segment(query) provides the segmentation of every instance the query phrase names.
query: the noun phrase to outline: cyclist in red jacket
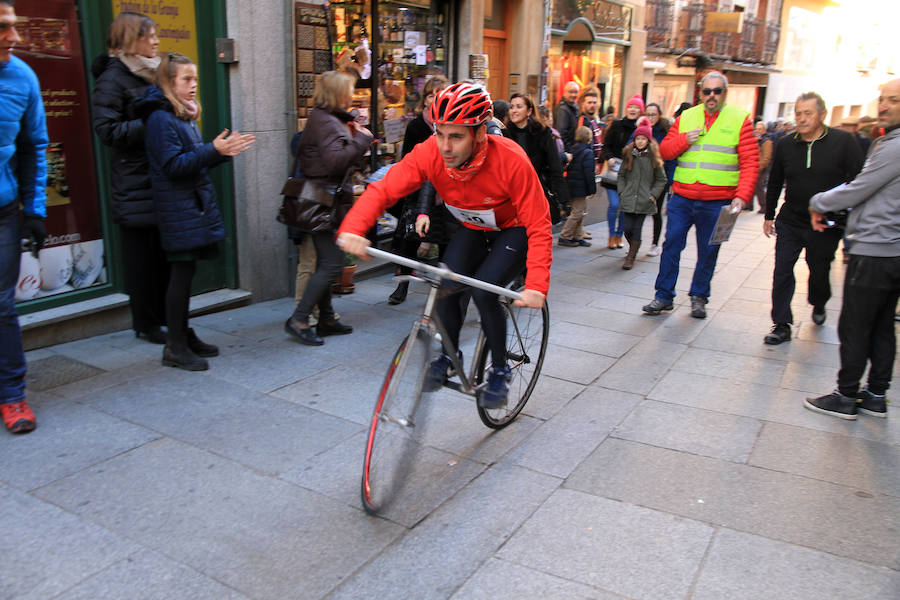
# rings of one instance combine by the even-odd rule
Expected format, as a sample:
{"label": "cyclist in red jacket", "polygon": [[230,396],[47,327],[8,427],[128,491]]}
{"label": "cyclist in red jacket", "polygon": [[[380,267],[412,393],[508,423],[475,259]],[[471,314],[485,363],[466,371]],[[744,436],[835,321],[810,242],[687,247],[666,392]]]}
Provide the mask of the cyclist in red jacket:
{"label": "cyclist in red jacket", "polygon": [[[383,179],[370,185],[342,222],[336,241],[348,252],[366,259],[369,241],[363,236],[390,205],[430,180],[447,208],[463,225],[451,240],[444,258],[450,270],[498,285],[507,285],[527,266],[525,288],[516,304],[538,309],[543,306],[548,289],[552,254],[552,233],[547,200],[529,159],[518,144],[501,136],[486,135],[485,123],[491,118],[491,99],[483,87],[470,83],[458,83],[440,91],[430,108],[436,134],[418,145],[388,172]],[[510,373],[506,360],[506,318],[497,295],[473,289],[472,297],[479,311],[493,362],[478,402],[484,408],[498,408],[506,403]],[[444,282],[448,292],[438,300],[437,312],[456,348],[465,312],[455,283]],[[451,360],[445,353],[432,362],[426,388],[437,389],[444,382]],[[428,228],[427,215],[418,215],[417,230],[420,234]]]}

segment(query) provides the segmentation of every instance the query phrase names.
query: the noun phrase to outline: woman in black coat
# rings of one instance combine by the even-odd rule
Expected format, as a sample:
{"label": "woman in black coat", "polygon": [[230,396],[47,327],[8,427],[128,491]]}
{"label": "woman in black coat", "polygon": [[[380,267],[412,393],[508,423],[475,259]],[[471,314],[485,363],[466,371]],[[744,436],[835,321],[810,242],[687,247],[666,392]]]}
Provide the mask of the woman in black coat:
{"label": "woman in black coat", "polygon": [[[305,178],[304,193],[308,188],[329,190],[341,185],[366,152],[373,138],[370,132],[358,124],[346,109],[351,104],[355,79],[346,73],[331,71],[323,74],[316,84],[313,99],[316,108],[311,112],[301,138],[298,152],[299,166]],[[321,336],[352,333],[352,327],[340,323],[335,316],[331,301],[331,283],[340,273],[343,267],[343,252],[334,243],[334,234],[353,201],[352,190],[348,184],[332,201],[337,204],[336,218],[327,231],[311,231],[317,258],[316,270],[310,278],[306,288],[292,315],[285,323],[285,330],[305,345],[320,345],[324,343]],[[309,324],[310,313],[315,305],[319,306],[319,320],[315,331]]]}
{"label": "woman in black coat", "polygon": [[[420,188],[391,207],[398,221],[391,248],[403,257],[415,258],[420,241],[410,235],[417,235],[411,231],[419,214],[428,214],[435,217],[433,220],[435,225],[443,225],[448,218],[455,221],[442,205],[435,205],[426,201],[424,207],[420,209]],[[418,115],[408,123],[403,140],[401,159],[417,145],[433,135],[434,130],[428,116],[431,104],[437,93],[451,84],[444,76],[434,76],[424,84]],[[388,299],[389,304],[401,304],[407,296],[409,282],[404,281],[399,283]],[[410,274],[412,270],[408,267],[400,266],[397,271],[398,274]],[[434,193],[428,197],[433,201]]]}
{"label": "woman in black coat", "polygon": [[161,246],[153,204],[145,145],[144,122],[135,114],[135,104],[153,83],[159,59],[156,55],[158,42],[154,22],[144,15],[123,11],[111,25],[108,36],[108,53],[97,57],[91,68],[96,81],[92,97],[93,127],[99,138],[110,150],[111,215],[118,225],[124,271],[124,288],[129,297],[133,328],[137,336],[162,345],[167,340],[160,326],[165,325],[165,296],[170,271]]}
{"label": "woman in black coat", "polygon": [[191,283],[198,260],[214,258],[218,255],[218,243],[225,238],[225,229],[208,170],[250,148],[256,137],[224,130],[211,142],[204,144],[195,123],[202,112],[196,97],[197,83],[197,67],[184,55],[168,52],[159,65],[157,76],[159,88],[151,87],[136,106],[137,114],[146,118],[146,145],[153,195],[154,208],[158,218],[161,244],[170,263],[170,275],[166,297],[167,343],[163,353],[162,365],[195,371],[208,369],[206,358],[219,355],[218,347],[202,342],[188,326],[188,317]]}
{"label": "woman in black coat", "polygon": [[524,149],[537,173],[549,202],[551,218],[554,224],[561,220],[560,208],[568,203],[568,192],[562,172],[562,165],[555,141],[549,129],[537,120],[533,101],[527,96],[517,93],[510,97],[509,103],[508,126],[503,131],[504,136],[515,141]]}

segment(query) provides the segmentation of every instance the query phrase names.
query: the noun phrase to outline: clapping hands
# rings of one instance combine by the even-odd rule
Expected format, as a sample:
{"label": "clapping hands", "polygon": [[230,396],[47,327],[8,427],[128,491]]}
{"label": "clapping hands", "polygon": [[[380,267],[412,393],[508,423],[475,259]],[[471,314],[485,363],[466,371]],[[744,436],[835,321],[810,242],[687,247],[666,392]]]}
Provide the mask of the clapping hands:
{"label": "clapping hands", "polygon": [[234,157],[251,148],[255,142],[255,135],[251,134],[242,134],[239,132],[230,132],[225,128],[212,142],[215,148],[221,155]]}

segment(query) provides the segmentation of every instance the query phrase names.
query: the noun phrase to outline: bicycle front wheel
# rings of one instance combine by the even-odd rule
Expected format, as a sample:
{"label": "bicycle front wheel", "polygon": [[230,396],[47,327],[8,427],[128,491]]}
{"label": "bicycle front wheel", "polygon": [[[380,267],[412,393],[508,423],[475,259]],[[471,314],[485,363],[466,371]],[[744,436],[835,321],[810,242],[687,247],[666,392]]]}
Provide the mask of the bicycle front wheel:
{"label": "bicycle front wheel", "polygon": [[[511,301],[502,301],[507,317],[507,363],[510,368],[512,376],[509,387],[508,404],[504,407],[493,409],[477,408],[479,416],[486,426],[496,429],[500,429],[511,423],[524,407],[534,389],[540,374],[546,351],[549,333],[549,310],[546,303],[541,310],[537,310],[513,305]],[[482,333],[476,345],[476,354],[473,358],[475,384],[483,383],[490,352]]]}
{"label": "bicycle front wheel", "polygon": [[416,427],[416,418],[423,391],[424,381],[432,354],[431,349],[433,337],[425,328],[416,328],[401,344],[391,362],[380,390],[370,425],[366,447],[361,489],[362,503],[367,513],[376,514],[385,512],[396,497],[401,494],[412,465],[421,446]]}

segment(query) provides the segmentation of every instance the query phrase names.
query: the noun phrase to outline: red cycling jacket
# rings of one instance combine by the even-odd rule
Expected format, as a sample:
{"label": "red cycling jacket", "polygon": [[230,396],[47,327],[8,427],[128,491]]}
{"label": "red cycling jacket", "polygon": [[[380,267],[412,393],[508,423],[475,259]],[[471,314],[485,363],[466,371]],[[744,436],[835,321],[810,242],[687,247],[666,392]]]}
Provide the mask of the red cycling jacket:
{"label": "red cycling jacket", "polygon": [[480,170],[469,181],[463,182],[453,179],[448,175],[434,136],[419,144],[398,163],[393,166],[382,180],[370,184],[344,219],[338,231],[364,236],[385,210],[399,199],[418,189],[425,180],[430,180],[448,209],[465,226],[471,229],[488,231],[524,226],[528,239],[526,288],[548,294],[552,258],[552,237],[548,203],[530,160],[517,143],[502,136],[488,135],[486,159]]}

